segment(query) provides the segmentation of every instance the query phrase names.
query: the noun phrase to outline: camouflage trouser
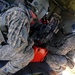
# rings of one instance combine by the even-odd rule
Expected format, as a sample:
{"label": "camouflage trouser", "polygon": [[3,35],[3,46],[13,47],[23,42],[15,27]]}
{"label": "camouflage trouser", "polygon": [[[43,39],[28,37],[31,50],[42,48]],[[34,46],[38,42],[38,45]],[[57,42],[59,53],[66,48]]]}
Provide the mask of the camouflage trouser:
{"label": "camouflage trouser", "polygon": [[[16,50],[11,47],[7,45],[5,46],[3,46],[0,50],[0,58],[1,62],[3,60],[9,60],[9,61],[5,66],[0,69],[4,71],[6,70],[4,70],[5,68],[8,72],[13,73],[14,73],[20,69],[26,66],[30,61],[33,57],[33,50],[32,49],[28,50],[23,53],[19,53],[15,51]],[[7,50],[7,48],[8,48],[8,49]],[[10,51],[10,49],[11,49],[11,50]]]}
{"label": "camouflage trouser", "polygon": [[[68,67],[73,68],[74,67],[74,63],[73,60],[75,57],[75,36],[71,36],[73,37],[68,38],[65,42],[61,47],[57,49],[58,48],[50,47],[49,45],[48,49],[50,52],[47,57],[47,62],[52,68],[53,69],[58,72],[60,72],[64,70],[64,66],[66,68],[67,65]],[[52,53],[52,54],[51,55],[51,53]]]}
{"label": "camouflage trouser", "polygon": [[66,58],[63,56],[57,55],[53,54],[55,55],[49,54],[48,53],[47,60],[46,61],[53,70],[59,73],[63,71],[65,66],[66,66],[67,62]]}

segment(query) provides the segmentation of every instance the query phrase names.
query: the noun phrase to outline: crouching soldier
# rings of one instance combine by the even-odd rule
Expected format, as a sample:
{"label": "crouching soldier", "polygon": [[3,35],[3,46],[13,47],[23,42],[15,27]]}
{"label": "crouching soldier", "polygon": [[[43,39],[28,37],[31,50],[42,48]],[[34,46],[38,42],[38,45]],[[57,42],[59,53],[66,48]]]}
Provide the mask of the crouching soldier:
{"label": "crouching soldier", "polygon": [[[0,61],[5,61],[5,60],[9,62],[4,66],[1,68],[0,69],[0,75],[4,75],[13,74],[21,69],[27,65],[28,65],[29,62],[33,59],[34,53],[33,48],[32,50],[33,43],[34,45],[33,41],[28,39],[29,32],[30,28],[30,24],[31,20],[33,20],[32,14],[36,15],[34,17],[35,19],[37,15],[38,20],[39,19],[40,19],[44,16],[48,9],[48,7],[49,5],[47,0],[33,0],[33,2],[31,3],[27,3],[29,4],[25,5],[26,3],[26,0],[25,1],[21,0],[23,1],[19,0],[18,2],[18,0],[15,2],[17,3],[13,5],[13,3],[10,7],[9,3],[4,0],[0,0],[0,24],[1,28],[0,28],[2,33],[4,33],[0,35],[3,35],[1,39],[0,54]],[[38,6],[41,5],[41,8]],[[34,11],[35,13],[35,14],[33,13]],[[35,9],[38,8],[37,10]],[[5,30],[4,28],[5,26]],[[34,8],[35,7],[37,8]],[[5,32],[6,31],[8,32]],[[5,43],[2,43],[3,42]]]}

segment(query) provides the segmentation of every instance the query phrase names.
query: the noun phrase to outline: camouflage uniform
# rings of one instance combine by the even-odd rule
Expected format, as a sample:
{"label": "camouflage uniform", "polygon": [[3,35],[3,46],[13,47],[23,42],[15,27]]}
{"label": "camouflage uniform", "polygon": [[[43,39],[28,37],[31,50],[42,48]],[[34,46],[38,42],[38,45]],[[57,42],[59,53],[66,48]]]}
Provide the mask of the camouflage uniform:
{"label": "camouflage uniform", "polygon": [[[47,47],[49,51],[49,53],[47,57],[47,62],[52,68],[54,70],[59,73],[61,73],[66,67],[67,65],[69,68],[73,68],[74,67],[74,63],[73,60],[75,57],[75,35],[73,36],[72,36],[67,39],[66,39],[64,44],[58,48],[53,47],[49,46]],[[63,39],[62,38],[62,40],[63,40]]]}
{"label": "camouflage uniform", "polygon": [[[9,61],[5,66],[0,69],[0,75],[6,75],[8,73],[14,73],[16,72],[27,65],[32,59],[33,57],[33,51],[32,47],[28,49],[25,48],[27,47],[29,43],[28,42],[28,35],[30,27],[30,20],[29,16],[31,16],[27,14],[29,14],[27,9],[22,9],[21,7],[15,6],[17,7],[13,7],[6,11],[5,13],[6,17],[5,16],[6,22],[7,27],[8,25],[8,36],[7,34],[8,39],[7,42],[8,44],[1,47],[0,50],[0,60],[9,60]],[[32,44],[33,46],[33,41]]]}

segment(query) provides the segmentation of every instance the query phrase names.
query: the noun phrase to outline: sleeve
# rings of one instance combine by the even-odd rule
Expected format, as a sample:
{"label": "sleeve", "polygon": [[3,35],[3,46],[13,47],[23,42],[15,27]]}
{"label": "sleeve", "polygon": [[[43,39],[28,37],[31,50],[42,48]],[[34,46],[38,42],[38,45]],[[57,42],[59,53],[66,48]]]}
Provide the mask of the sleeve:
{"label": "sleeve", "polygon": [[[57,48],[55,47],[53,47],[49,45],[47,47],[48,50],[54,54],[63,55],[65,55],[69,52],[75,49],[75,35],[73,36],[69,37],[71,38],[66,39],[63,45]],[[62,40],[63,40],[63,39],[62,38]]]}
{"label": "sleeve", "polygon": [[[75,49],[75,35],[70,37],[66,40],[65,39],[65,43],[61,46],[60,46],[56,52],[56,54],[63,55],[65,55],[69,52]],[[63,40],[63,39],[62,38],[62,40]]]}
{"label": "sleeve", "polygon": [[[18,9],[20,8],[16,8],[16,10],[14,7],[14,11],[10,10],[12,11],[7,11],[7,15],[6,20],[7,23],[6,23],[8,26],[8,41],[7,39],[8,45],[4,46],[0,49],[1,53],[0,58],[3,60],[9,60],[9,61],[5,66],[1,68],[2,71],[8,73],[6,72],[14,73],[21,69],[25,66],[32,60],[33,56],[33,49],[31,48],[28,50],[26,50],[25,49],[28,44],[28,41],[26,40],[28,40],[29,26],[30,25],[29,22],[27,15],[22,11]],[[23,50],[25,50],[25,52],[23,54]]]}

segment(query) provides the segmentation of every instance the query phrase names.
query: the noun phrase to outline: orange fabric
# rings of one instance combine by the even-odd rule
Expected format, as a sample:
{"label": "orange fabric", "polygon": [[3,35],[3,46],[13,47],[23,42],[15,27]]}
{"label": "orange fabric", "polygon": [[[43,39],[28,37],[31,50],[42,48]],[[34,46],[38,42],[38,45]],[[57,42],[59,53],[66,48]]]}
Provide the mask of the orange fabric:
{"label": "orange fabric", "polygon": [[[37,18],[37,16],[32,12],[34,11],[30,11],[31,15],[33,19]],[[32,21],[31,24],[32,26],[34,23],[34,21]]]}
{"label": "orange fabric", "polygon": [[37,18],[37,16],[32,12],[34,11],[30,11],[31,15],[33,18]]}
{"label": "orange fabric", "polygon": [[47,49],[36,46],[33,47],[34,51],[34,57],[32,61],[30,62],[42,62],[47,54],[48,52],[48,50]]}

